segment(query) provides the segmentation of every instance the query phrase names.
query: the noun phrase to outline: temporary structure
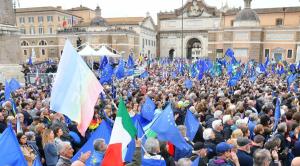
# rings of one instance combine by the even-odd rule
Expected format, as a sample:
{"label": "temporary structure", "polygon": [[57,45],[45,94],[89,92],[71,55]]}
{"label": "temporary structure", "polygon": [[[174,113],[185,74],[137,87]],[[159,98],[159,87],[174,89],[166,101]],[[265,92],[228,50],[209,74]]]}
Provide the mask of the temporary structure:
{"label": "temporary structure", "polygon": [[97,56],[98,55],[96,51],[88,45],[86,45],[86,47],[77,53],[80,55],[83,56]]}
{"label": "temporary structure", "polygon": [[105,56],[113,58],[120,58],[123,56],[114,53],[110,51],[105,47],[107,46],[102,46],[97,52],[96,50],[96,54],[99,56]]}

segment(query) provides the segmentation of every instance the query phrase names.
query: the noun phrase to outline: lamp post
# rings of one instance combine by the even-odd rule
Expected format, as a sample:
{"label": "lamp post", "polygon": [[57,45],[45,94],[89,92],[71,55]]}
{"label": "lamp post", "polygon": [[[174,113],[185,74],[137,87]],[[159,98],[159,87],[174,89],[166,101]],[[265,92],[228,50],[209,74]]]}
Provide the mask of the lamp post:
{"label": "lamp post", "polygon": [[181,59],[183,59],[183,11],[184,13],[183,4],[183,0],[182,1],[182,18],[181,23],[182,21],[181,34]]}

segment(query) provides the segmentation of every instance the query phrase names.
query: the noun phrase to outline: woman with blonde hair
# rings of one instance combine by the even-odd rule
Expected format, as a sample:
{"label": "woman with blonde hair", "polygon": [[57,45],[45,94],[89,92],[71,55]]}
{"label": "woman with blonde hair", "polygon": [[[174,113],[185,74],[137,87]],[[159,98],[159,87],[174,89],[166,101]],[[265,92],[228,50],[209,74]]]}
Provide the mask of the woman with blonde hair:
{"label": "woman with blonde hair", "polygon": [[239,137],[243,137],[243,133],[241,129],[237,129],[233,131],[231,135],[231,138],[226,142],[232,145],[234,145],[234,150],[237,150],[238,147],[237,142],[237,138]]}
{"label": "woman with blonde hair", "polygon": [[47,166],[55,166],[57,164],[58,160],[58,151],[54,141],[54,132],[50,129],[46,129],[43,133],[42,139],[43,147],[45,155],[46,163]]}

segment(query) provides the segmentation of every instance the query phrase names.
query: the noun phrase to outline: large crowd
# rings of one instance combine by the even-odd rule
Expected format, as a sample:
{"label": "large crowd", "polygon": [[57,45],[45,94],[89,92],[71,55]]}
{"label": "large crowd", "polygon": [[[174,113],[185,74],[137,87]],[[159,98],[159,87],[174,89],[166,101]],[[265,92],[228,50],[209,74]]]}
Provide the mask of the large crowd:
{"label": "large crowd", "polygon": [[[188,67],[188,63],[184,63],[186,71],[175,76],[171,72],[178,69],[175,62],[162,63],[153,60],[145,69],[150,74],[144,79],[138,76],[128,77],[119,80],[115,78],[112,84],[104,84],[105,98],[100,96],[95,107],[92,122],[84,137],[77,130],[76,124],[65,116],[50,109],[50,100],[51,86],[45,86],[25,85],[11,94],[13,101],[4,101],[4,85],[0,84],[1,95],[0,118],[0,134],[11,124],[26,160],[29,166],[31,166],[38,155],[42,164],[47,166],[90,165],[100,165],[104,157],[108,143],[102,138],[96,139],[93,143],[93,150],[81,154],[75,161],[71,160],[73,156],[87,141],[96,129],[105,121],[113,122],[116,117],[118,101],[120,97],[125,101],[130,118],[140,114],[142,107],[145,102],[146,96],[152,99],[155,104],[155,114],[160,114],[171,103],[176,124],[181,135],[192,148],[188,151],[184,151],[168,142],[161,141],[156,137],[148,138],[144,143],[138,137],[135,142],[136,149],[131,162],[123,162],[127,165],[143,165],[143,159],[160,160],[159,165],[174,166],[188,166],[192,165],[207,166],[290,166],[300,166],[300,143],[299,139],[300,127],[300,100],[297,88],[299,83],[297,78],[292,85],[287,85],[288,66],[286,66],[286,74],[279,74],[272,71],[272,66],[276,66],[275,62],[271,63],[264,73],[256,76],[256,80],[252,82],[246,75],[242,76],[235,86],[228,86],[229,77],[225,69],[218,77],[205,72],[201,79],[191,77]],[[185,118],[188,110],[198,119],[200,126],[192,140],[187,135],[187,128],[185,124]],[[192,87],[187,88],[185,84],[187,79],[191,81]],[[116,97],[111,94],[112,85],[116,90]],[[236,70],[244,70],[249,65],[242,65]],[[279,121],[276,115],[276,109],[280,109]]]}

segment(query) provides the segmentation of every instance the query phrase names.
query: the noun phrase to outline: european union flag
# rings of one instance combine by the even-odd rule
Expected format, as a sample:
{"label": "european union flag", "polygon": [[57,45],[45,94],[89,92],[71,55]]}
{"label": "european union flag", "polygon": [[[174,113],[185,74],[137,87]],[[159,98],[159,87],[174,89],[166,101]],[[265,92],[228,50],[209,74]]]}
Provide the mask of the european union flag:
{"label": "european union flag", "polygon": [[142,166],[166,166],[166,163],[164,159],[163,158],[159,159],[146,159],[142,158]]}
{"label": "european union flag", "polygon": [[267,58],[265,62],[264,67],[267,68],[269,64],[269,56],[267,56]]}
{"label": "european union flag", "polygon": [[295,64],[291,64],[290,66],[290,70],[292,73],[296,73],[296,68]]}
{"label": "european union flag", "polygon": [[234,51],[230,48],[229,47],[225,53],[225,55],[226,55],[231,58],[234,58]]}
{"label": "european union flag", "polygon": [[126,76],[130,76],[134,75],[134,69],[128,69],[126,73]]}
{"label": "european union flag", "polygon": [[147,120],[150,121],[152,120],[154,116],[154,112],[156,107],[154,102],[147,96],[145,100],[145,102],[142,107],[141,112],[141,116]]}
{"label": "european union flag", "polygon": [[281,115],[280,108],[280,101],[278,97],[277,96],[276,105],[274,119],[275,121],[273,131],[275,131],[280,120]]}
{"label": "european union flag", "polygon": [[231,87],[236,86],[238,82],[238,79],[234,77],[231,77],[228,82],[228,86]]}
{"label": "european union flag", "polygon": [[29,56],[28,65],[33,65],[32,58],[32,56]]}
{"label": "european union flag", "polygon": [[19,82],[14,78],[12,78],[9,83],[10,88],[12,92],[16,91],[17,89],[21,88],[21,86]]}
{"label": "european union flag", "polygon": [[285,71],[284,70],[284,66],[283,68],[281,65],[280,70],[277,71],[277,75],[278,73],[281,77],[282,73],[283,75]]}
{"label": "european union flag", "polygon": [[115,87],[112,83],[111,87],[112,85],[111,91],[113,100],[114,98],[115,100],[117,96],[117,92]]}
{"label": "european union flag", "polygon": [[106,83],[108,84],[112,82],[113,69],[111,65],[110,65],[108,62],[102,72],[102,74],[100,78],[100,83],[102,84]]}
{"label": "european union flag", "polygon": [[194,78],[198,75],[197,74],[196,65],[192,65],[191,68],[191,77]]}
{"label": "european union flag", "polygon": [[185,121],[185,123],[184,123],[187,129],[187,137],[191,140],[193,140],[200,126],[200,123],[199,122],[192,113],[192,112],[188,110],[186,114]]}
{"label": "european union flag", "polygon": [[1,146],[0,155],[0,159],[1,157],[0,164],[2,166],[27,166],[27,162],[20,148],[20,146],[17,139],[15,134],[10,124],[4,131],[1,136],[0,139],[0,148]]}
{"label": "european union flag", "polygon": [[5,98],[5,101],[9,100],[11,97],[10,95],[12,90],[11,89],[9,85],[8,81],[5,81],[5,90],[4,94]]}
{"label": "european union flag", "polygon": [[140,76],[140,78],[145,78],[149,77],[149,73],[146,71],[144,71]]}
{"label": "european union flag", "polygon": [[[111,134],[112,129],[110,125],[105,120],[101,122],[101,123],[94,133],[93,132],[91,136],[88,140],[77,153],[73,156],[72,161],[74,161],[78,159],[80,157],[81,153],[85,153],[85,152],[89,151],[93,152],[94,151],[93,142],[97,139],[101,138],[105,140],[106,144],[108,144],[110,140]],[[91,157],[86,161],[86,163],[90,163]]]}
{"label": "european union flag", "polygon": [[125,64],[123,60],[120,60],[119,63],[118,67],[115,74],[117,79],[122,79],[125,75]]}
{"label": "european union flag", "polygon": [[187,79],[184,83],[184,84],[187,89],[191,89],[193,86],[193,82],[189,79]]}
{"label": "european union flag", "polygon": [[296,79],[298,74],[290,74],[287,79],[287,83],[289,87]]}
{"label": "european union flag", "polygon": [[99,64],[99,69],[101,70],[105,69],[104,68],[108,63],[108,58],[105,56],[104,56]]}
{"label": "european union flag", "polygon": [[128,69],[134,68],[134,61],[131,55],[129,55],[127,63],[127,68],[130,68]]}
{"label": "european union flag", "polygon": [[157,136],[160,141],[169,141],[179,149],[182,150],[189,150],[193,148],[185,141],[185,140],[180,133],[175,123],[175,121],[172,108],[171,109],[171,104],[169,104],[152,125],[150,128],[151,128],[151,130],[157,133]]}

